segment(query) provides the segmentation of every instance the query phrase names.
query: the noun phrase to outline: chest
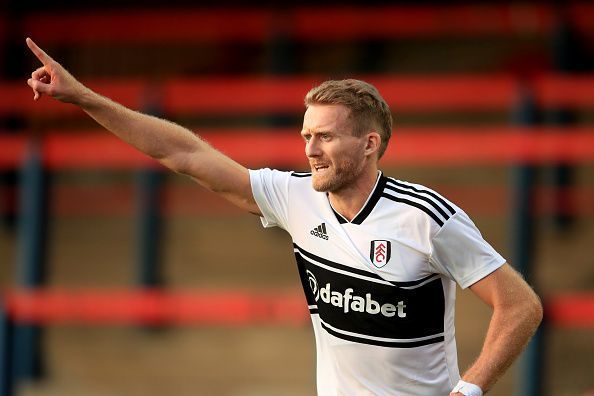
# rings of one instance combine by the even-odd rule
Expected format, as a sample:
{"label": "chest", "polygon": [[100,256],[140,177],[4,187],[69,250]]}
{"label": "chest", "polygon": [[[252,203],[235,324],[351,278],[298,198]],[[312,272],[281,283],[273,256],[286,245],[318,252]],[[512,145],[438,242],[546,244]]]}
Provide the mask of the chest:
{"label": "chest", "polygon": [[379,206],[360,224],[339,221],[330,207],[320,209],[302,208],[290,223],[289,231],[295,244],[304,250],[316,256],[353,269],[374,273],[389,281],[406,282],[417,280],[430,274],[428,266],[428,257],[431,252],[428,225],[413,214],[395,210],[383,210]]}

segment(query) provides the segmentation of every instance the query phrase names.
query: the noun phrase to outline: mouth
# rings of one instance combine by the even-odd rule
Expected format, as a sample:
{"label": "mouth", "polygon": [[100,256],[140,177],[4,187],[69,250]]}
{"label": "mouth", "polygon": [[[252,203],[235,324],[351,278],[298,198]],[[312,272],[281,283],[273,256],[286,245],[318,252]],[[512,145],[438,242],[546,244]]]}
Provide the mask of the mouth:
{"label": "mouth", "polygon": [[329,167],[328,165],[320,164],[314,164],[313,166],[312,164],[312,169],[316,172],[322,172],[326,171]]}

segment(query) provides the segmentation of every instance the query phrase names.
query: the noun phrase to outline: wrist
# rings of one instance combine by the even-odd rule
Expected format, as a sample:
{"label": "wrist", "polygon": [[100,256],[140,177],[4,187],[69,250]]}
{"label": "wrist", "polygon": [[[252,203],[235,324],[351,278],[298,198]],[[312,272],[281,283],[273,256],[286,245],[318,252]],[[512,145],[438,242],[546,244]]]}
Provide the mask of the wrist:
{"label": "wrist", "polygon": [[467,382],[460,379],[456,386],[452,389],[452,393],[460,393],[466,396],[482,396],[483,394],[482,389],[478,385]]}
{"label": "wrist", "polygon": [[93,107],[97,100],[96,97],[97,95],[92,90],[81,84],[80,85],[73,96],[71,103],[79,106],[84,109]]}

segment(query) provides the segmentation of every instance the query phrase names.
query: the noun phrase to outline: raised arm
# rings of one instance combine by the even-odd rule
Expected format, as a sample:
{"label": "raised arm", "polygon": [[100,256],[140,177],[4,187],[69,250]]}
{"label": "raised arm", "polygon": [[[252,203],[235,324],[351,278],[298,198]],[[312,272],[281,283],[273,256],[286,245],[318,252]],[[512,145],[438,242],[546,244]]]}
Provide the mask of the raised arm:
{"label": "raised arm", "polygon": [[66,103],[71,103],[78,106],[105,128],[123,140],[176,172],[188,175],[207,188],[217,193],[242,209],[259,215],[260,211],[253,197],[248,170],[244,167],[213,148],[193,132],[174,123],[129,109],[94,92],[82,84],[34,43],[31,39],[26,38],[27,45],[43,65],[33,72],[27,82],[34,92],[34,100],[38,100],[44,94]]}
{"label": "raised arm", "polygon": [[[486,393],[518,356],[522,351],[537,328],[542,318],[542,307],[539,299],[531,288],[512,267],[506,264],[491,274],[469,287],[476,295],[493,308],[493,312],[481,353],[475,362],[462,377],[464,381],[477,385]],[[458,395],[462,393],[454,393]]]}

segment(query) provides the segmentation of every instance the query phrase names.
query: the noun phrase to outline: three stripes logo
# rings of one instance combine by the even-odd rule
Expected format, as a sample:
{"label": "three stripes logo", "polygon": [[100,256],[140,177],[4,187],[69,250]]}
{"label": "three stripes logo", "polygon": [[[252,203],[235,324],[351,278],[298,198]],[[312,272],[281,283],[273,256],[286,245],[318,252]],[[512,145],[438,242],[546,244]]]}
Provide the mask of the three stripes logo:
{"label": "three stripes logo", "polygon": [[378,269],[386,265],[390,259],[391,255],[391,242],[386,240],[371,240],[370,257],[371,261]]}
{"label": "three stripes logo", "polygon": [[310,231],[310,234],[325,240],[329,239],[326,229],[326,227],[325,223],[322,223],[322,224],[316,227]]}

